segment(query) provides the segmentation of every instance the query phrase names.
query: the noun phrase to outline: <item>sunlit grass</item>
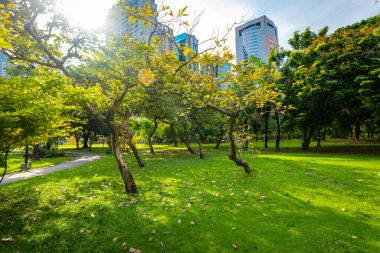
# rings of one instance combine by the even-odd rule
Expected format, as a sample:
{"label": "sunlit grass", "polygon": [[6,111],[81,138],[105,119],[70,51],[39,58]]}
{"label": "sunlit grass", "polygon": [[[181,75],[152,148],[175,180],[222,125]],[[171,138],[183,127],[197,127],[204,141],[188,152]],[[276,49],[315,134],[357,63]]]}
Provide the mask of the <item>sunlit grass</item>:
{"label": "sunlit grass", "polygon": [[[42,158],[38,161],[32,161],[30,158],[28,162],[32,164],[32,169],[34,169],[46,167],[61,163],[62,163],[71,159],[71,155],[66,155],[65,157],[47,158]],[[21,164],[25,163],[24,162],[24,158],[22,153],[16,152],[18,153],[11,153],[9,156],[7,174],[11,174],[19,172],[22,172],[21,168]]]}
{"label": "sunlit grass", "polygon": [[177,151],[170,154],[167,150],[154,155],[142,152],[147,167],[139,169],[131,154],[126,156],[139,188],[139,194],[132,196],[123,195],[123,185],[115,162],[110,155],[99,161],[74,169],[0,187],[0,233],[3,238],[13,238],[14,242],[0,243],[0,252],[48,252],[52,250],[59,252],[128,252],[131,247],[147,252],[235,252],[231,244],[236,243],[240,252],[380,252],[380,215],[377,208],[380,204],[380,157],[375,155],[299,153],[274,153],[263,151],[253,156],[249,152],[244,155],[255,168],[253,175],[247,175],[227,158],[226,144],[221,151],[214,150],[211,145],[206,145],[206,159],[202,160],[183,151]]}

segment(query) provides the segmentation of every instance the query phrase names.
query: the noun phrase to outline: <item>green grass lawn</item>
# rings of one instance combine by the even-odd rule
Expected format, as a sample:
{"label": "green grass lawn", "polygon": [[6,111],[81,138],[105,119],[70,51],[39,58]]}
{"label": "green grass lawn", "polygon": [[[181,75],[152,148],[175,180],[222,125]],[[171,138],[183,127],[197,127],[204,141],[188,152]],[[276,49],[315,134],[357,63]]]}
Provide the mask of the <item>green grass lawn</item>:
{"label": "green grass lawn", "polygon": [[[265,151],[244,154],[246,158],[255,168],[254,174],[247,175],[227,159],[227,149],[214,150],[208,145],[205,150],[206,160],[199,160],[197,155],[191,156],[181,149],[173,151],[164,145],[156,147],[161,152],[155,155],[142,154],[147,166],[143,169],[138,168],[131,154],[126,155],[140,192],[134,196],[123,195],[123,184],[112,155],[85,166],[3,186],[0,186],[0,238],[13,238],[12,242],[0,242],[0,252],[129,252],[131,247],[146,252],[346,252],[380,252],[380,186],[380,155],[372,155],[336,153],[291,152],[277,153]],[[237,249],[232,248],[235,242]]]}
{"label": "green grass lawn", "polygon": [[[61,163],[67,161],[71,159],[71,155],[66,155],[65,157],[47,158],[41,158],[40,161],[33,161],[30,159],[29,161],[32,165],[32,169],[42,168],[45,167]],[[24,158],[22,153],[17,152],[15,153],[11,153],[9,156],[7,174],[11,174],[19,172],[23,172],[22,171],[20,167],[24,162]]]}

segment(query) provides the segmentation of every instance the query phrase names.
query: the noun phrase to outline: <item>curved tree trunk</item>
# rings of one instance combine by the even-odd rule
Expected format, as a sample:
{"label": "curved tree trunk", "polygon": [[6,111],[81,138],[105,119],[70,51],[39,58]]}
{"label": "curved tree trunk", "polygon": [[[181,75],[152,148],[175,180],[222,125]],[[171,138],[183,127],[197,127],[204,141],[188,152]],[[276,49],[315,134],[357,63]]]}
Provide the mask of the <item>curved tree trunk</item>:
{"label": "curved tree trunk", "polygon": [[158,123],[156,118],[154,118],[154,127],[150,133],[149,131],[148,137],[147,139],[150,150],[151,155],[152,154],[156,154],[155,153],[153,146],[152,138],[155,133],[158,126]]}
{"label": "curved tree trunk", "polygon": [[128,169],[127,165],[123,157],[119,147],[119,135],[120,129],[119,129],[115,126],[111,126],[109,127],[110,131],[110,136],[109,141],[110,147],[115,158],[117,162],[125,187],[125,192],[129,194],[133,194],[137,193],[137,187],[134,181],[134,179],[132,175]]}
{"label": "curved tree trunk", "polygon": [[278,152],[280,151],[280,147],[281,133],[280,120],[279,113],[276,111],[275,113],[277,129],[276,143],[276,147],[275,151]]}
{"label": "curved tree trunk", "polygon": [[229,159],[235,162],[236,165],[243,167],[246,173],[248,173],[252,172],[247,162],[240,160],[237,156],[236,144],[234,138],[234,131],[236,122],[236,118],[234,117],[230,117],[229,124],[228,135],[230,142],[230,150]]}
{"label": "curved tree trunk", "polygon": [[128,145],[131,149],[138,164],[140,168],[141,168],[145,167],[144,163],[141,157],[140,156],[135,144],[133,142],[133,137],[134,135],[130,128],[128,126],[124,126],[124,129],[126,133],[126,141]]}
{"label": "curved tree trunk", "polygon": [[225,133],[225,129],[221,128],[220,129],[219,136],[217,138],[217,143],[215,147],[215,149],[219,149],[220,147],[221,142],[223,141],[223,137]]}
{"label": "curved tree trunk", "polygon": [[192,149],[190,140],[189,139],[187,140],[182,137],[179,137],[182,142],[186,145],[187,149],[188,150],[190,154],[195,154],[194,150]]}

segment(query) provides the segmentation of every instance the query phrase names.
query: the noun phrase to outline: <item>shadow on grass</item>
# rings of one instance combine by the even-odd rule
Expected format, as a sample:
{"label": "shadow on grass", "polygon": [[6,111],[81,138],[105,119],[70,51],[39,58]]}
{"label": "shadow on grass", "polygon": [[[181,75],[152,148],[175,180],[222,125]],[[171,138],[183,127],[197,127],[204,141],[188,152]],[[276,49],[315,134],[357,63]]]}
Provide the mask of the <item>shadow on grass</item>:
{"label": "shadow on grass", "polygon": [[[238,251],[251,252],[379,252],[380,248],[377,240],[380,233],[377,216],[358,215],[359,206],[376,208],[367,195],[360,201],[352,191],[367,193],[373,189],[359,187],[349,179],[358,176],[352,167],[344,168],[327,164],[311,164],[306,161],[300,162],[278,158],[259,157],[255,163],[255,175],[246,175],[229,160],[225,151],[214,151],[210,149],[206,154],[206,160],[201,160],[187,153],[144,155],[148,165],[144,170],[132,165],[131,169],[139,186],[139,194],[135,196],[124,196],[119,174],[112,157],[72,170],[9,185],[0,189],[0,232],[3,238],[12,237],[14,242],[0,242],[0,252],[48,252],[52,250],[59,252],[121,252],[132,247],[147,252],[233,252],[232,243],[238,243]],[[335,185],[334,180],[346,180],[347,188]],[[133,164],[133,157],[127,155],[128,164]],[[345,171],[352,176],[347,177],[339,171]],[[347,210],[341,210],[339,199]],[[363,210],[363,214],[368,214],[367,210]]]}

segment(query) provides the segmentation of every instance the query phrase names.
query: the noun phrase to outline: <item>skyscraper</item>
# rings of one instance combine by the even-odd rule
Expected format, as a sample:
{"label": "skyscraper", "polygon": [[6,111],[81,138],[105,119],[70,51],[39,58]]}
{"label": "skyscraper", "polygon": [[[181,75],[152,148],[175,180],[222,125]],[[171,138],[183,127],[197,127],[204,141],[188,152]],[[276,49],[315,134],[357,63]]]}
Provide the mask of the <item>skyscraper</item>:
{"label": "skyscraper", "polygon": [[188,34],[189,33],[183,33],[177,36],[176,36],[175,40],[177,45],[180,49],[176,48],[177,56],[180,61],[185,61],[186,59],[186,58],[181,51],[182,48],[186,45],[196,53],[198,53],[198,40],[196,37],[196,36]]}
{"label": "skyscraper", "polygon": [[7,77],[7,73],[5,69],[5,68],[10,65],[9,64],[8,59],[6,55],[0,53],[0,76],[5,78]]}
{"label": "skyscraper", "polygon": [[249,56],[253,55],[261,59],[264,63],[268,63],[268,57],[272,49],[278,46],[278,32],[274,22],[264,15],[264,16],[249,21],[244,24],[239,26],[235,28],[236,51],[237,63],[248,60]]}
{"label": "skyscraper", "polygon": [[129,35],[132,39],[138,41],[142,43],[148,43],[152,33],[156,37],[158,37],[162,39],[161,45],[162,51],[174,50],[174,41],[173,30],[168,26],[157,21],[157,17],[151,17],[151,22],[155,25],[144,25],[142,21],[128,22],[129,16],[123,9],[127,6],[134,8],[138,11],[138,8],[143,8],[147,3],[153,11],[157,11],[157,5],[154,0],[125,0],[122,5],[124,6],[116,5],[110,10],[109,17],[110,32],[115,34],[117,36]]}

